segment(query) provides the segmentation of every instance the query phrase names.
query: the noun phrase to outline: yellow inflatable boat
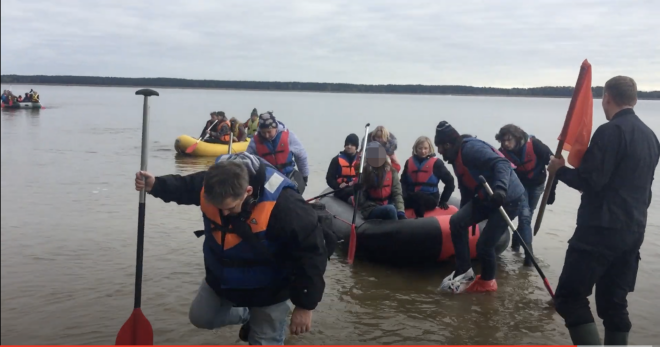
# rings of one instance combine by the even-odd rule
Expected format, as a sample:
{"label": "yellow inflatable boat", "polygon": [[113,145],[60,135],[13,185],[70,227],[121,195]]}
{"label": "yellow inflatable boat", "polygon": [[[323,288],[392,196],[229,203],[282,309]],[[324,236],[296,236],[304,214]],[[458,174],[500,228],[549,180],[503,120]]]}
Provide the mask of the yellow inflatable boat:
{"label": "yellow inflatable boat", "polygon": [[[200,157],[216,157],[223,154],[227,154],[229,146],[224,144],[210,143],[200,141],[194,151],[188,155]],[[197,142],[197,138],[194,138],[187,135],[180,135],[175,141],[174,147],[177,153],[185,154],[186,149]],[[241,142],[233,142],[232,147],[232,153],[245,152],[251,140],[248,137],[247,141]]]}

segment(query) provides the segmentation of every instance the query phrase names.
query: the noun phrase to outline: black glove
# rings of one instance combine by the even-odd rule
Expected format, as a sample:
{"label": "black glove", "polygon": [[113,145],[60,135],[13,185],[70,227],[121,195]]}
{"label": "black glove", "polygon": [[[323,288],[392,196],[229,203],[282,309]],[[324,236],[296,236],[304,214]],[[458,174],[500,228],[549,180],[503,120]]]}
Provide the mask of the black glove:
{"label": "black glove", "polygon": [[405,212],[399,211],[398,210],[397,215],[398,220],[408,219],[407,218],[405,214]]}
{"label": "black glove", "polygon": [[444,210],[448,210],[449,206],[448,206],[447,202],[439,201],[438,206],[440,208]]}
{"label": "black glove", "polygon": [[498,189],[494,190],[492,197],[490,195],[489,204],[492,208],[499,209],[503,204],[506,198],[506,192],[502,190]]}
{"label": "black glove", "polygon": [[308,176],[303,176],[303,180],[305,184],[305,186],[307,186],[308,178]]}

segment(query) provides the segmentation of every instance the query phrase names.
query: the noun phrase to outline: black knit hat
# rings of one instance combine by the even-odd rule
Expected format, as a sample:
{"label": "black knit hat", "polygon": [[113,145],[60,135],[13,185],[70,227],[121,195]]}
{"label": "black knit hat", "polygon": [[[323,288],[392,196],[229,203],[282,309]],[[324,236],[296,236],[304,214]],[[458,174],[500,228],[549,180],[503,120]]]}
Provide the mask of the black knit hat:
{"label": "black knit hat", "polygon": [[351,145],[355,146],[356,148],[359,147],[359,137],[355,134],[351,133],[353,134],[348,135],[345,140],[345,146],[350,144]]}
{"label": "black knit hat", "polygon": [[256,108],[253,108],[252,113],[251,111],[251,116],[258,116],[258,113]]}
{"label": "black knit hat", "polygon": [[454,143],[461,136],[449,123],[445,121],[441,121],[436,128],[436,132],[434,142],[436,146],[438,146],[449,143]]}

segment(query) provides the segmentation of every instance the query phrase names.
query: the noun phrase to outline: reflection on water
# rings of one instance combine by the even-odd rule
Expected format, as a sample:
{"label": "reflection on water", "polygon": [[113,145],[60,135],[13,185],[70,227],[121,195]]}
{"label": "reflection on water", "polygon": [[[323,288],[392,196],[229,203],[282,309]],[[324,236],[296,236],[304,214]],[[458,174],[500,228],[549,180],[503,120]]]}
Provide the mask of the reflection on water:
{"label": "reflection on water", "polygon": [[195,157],[183,154],[176,153],[174,158],[175,162],[175,166],[176,172],[182,175],[185,175],[205,170],[210,166],[215,163],[215,157]]}

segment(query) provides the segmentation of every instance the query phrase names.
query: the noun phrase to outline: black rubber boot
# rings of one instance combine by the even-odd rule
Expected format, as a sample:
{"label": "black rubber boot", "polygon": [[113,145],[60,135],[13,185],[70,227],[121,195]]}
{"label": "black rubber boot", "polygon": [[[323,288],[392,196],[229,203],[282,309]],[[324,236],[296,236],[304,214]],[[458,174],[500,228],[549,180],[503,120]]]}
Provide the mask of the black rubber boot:
{"label": "black rubber boot", "polygon": [[619,332],[607,331],[606,329],[605,333],[604,342],[605,345],[628,345],[628,337],[629,333],[625,332]]}
{"label": "black rubber boot", "polygon": [[568,329],[571,337],[572,343],[576,345],[601,345],[599,334],[595,323],[589,323],[585,324]]}
{"label": "black rubber boot", "polygon": [[250,323],[249,321],[242,325],[239,331],[239,338],[241,341],[248,342],[248,339],[250,331]]}

